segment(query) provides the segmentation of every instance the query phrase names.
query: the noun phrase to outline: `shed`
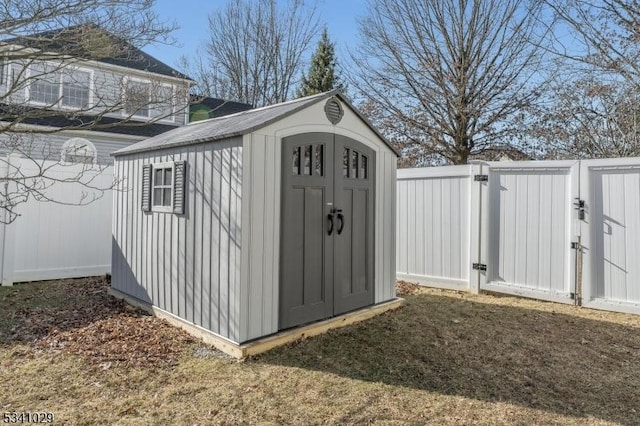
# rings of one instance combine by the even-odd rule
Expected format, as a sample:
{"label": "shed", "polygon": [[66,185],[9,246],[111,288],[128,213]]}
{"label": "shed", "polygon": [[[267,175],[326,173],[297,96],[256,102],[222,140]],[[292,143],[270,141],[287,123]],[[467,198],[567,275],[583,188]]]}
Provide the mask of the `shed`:
{"label": "shed", "polygon": [[242,357],[292,339],[314,334],[337,325],[360,319],[399,305],[400,300],[395,297],[396,152],[339,91],[333,91],[223,117],[196,122],[148,139],[115,152],[115,177],[112,261],[112,293],[161,315],[231,354]]}

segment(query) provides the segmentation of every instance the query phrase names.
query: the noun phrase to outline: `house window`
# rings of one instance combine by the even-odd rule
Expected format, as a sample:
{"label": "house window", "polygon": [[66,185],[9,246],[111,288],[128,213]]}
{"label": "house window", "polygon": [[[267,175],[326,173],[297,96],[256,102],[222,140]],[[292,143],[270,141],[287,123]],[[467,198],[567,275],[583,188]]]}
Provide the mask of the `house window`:
{"label": "house window", "polygon": [[[153,166],[152,200],[152,204],[155,210],[158,207],[165,207],[170,210],[172,206],[173,180],[174,163],[157,164]],[[157,210],[165,210],[161,208]]]}
{"label": "house window", "polygon": [[141,206],[143,211],[148,212],[152,211],[173,213],[178,214],[184,214],[185,197],[186,171],[186,161],[175,161],[166,163],[146,164],[142,166],[142,170]]}
{"label": "house window", "polygon": [[149,118],[150,114],[150,110],[149,106],[151,102],[150,95],[151,84],[147,82],[142,82],[128,79],[126,82],[125,87],[125,113],[130,116]]}
{"label": "house window", "polygon": [[52,106],[57,105],[70,108],[88,108],[90,101],[90,95],[91,73],[87,71],[83,71],[75,69],[56,70],[48,70],[46,66],[35,66],[31,71],[30,98],[31,101]]}
{"label": "house window", "polygon": [[91,164],[96,164],[97,160],[97,152],[95,147],[89,140],[82,138],[73,138],[65,142],[62,149],[61,158],[62,162],[68,163]]}
{"label": "house window", "polygon": [[86,108],[89,104],[90,80],[90,73],[75,70],[72,72],[66,72],[62,74],[62,92],[61,105],[64,106],[78,108]]}
{"label": "house window", "polygon": [[57,103],[60,98],[60,88],[59,79],[60,77],[58,73],[51,73],[49,74],[44,74],[40,75],[31,83],[30,90],[30,97],[31,101],[49,105],[53,105]]}
{"label": "house window", "polygon": [[153,116],[162,119],[173,120],[174,105],[175,101],[173,86],[160,85],[153,90],[153,96],[152,96],[154,103]]}
{"label": "house window", "polygon": [[175,121],[175,116],[176,94],[172,85],[155,82],[146,81],[125,77],[123,84],[123,97],[124,105],[123,114],[129,117],[146,118],[155,118],[160,120]]}

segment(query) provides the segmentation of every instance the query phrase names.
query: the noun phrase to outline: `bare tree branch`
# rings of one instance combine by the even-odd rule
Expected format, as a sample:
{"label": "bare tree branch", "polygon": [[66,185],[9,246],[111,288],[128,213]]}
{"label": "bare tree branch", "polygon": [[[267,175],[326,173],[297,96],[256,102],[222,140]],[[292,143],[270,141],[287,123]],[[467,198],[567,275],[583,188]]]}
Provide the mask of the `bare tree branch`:
{"label": "bare tree branch", "polygon": [[510,137],[515,131],[509,120],[537,100],[545,83],[539,73],[543,66],[544,52],[541,48],[548,35],[546,29],[539,24],[543,10],[533,2],[522,0],[437,0],[433,1],[403,0],[368,0],[368,15],[359,23],[363,43],[352,57],[359,70],[358,79],[351,82],[365,97],[379,106],[379,111],[387,116],[391,131],[402,146],[425,154],[417,156],[437,162],[466,163],[470,156],[509,142]]}
{"label": "bare tree branch", "polygon": [[201,86],[197,88],[198,92],[208,96],[222,97],[256,106],[262,106],[284,101],[293,96],[293,89],[302,70],[303,58],[320,27],[315,3],[302,0],[288,0],[279,4],[274,0],[229,0],[225,6],[209,16],[210,35],[203,52],[198,53],[197,58],[183,61],[189,71],[193,70]]}

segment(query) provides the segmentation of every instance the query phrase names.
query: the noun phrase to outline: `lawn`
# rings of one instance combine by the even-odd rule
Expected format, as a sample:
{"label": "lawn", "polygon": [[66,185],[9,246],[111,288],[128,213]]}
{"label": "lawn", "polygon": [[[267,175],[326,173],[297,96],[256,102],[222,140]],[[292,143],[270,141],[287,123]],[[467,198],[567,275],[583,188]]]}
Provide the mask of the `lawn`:
{"label": "lawn", "polygon": [[0,289],[0,412],[54,412],[56,424],[368,424],[640,424],[640,317],[517,298],[467,294],[401,285],[407,306],[373,319],[238,362],[194,340],[181,331],[107,296],[105,280],[93,278],[24,284]]}

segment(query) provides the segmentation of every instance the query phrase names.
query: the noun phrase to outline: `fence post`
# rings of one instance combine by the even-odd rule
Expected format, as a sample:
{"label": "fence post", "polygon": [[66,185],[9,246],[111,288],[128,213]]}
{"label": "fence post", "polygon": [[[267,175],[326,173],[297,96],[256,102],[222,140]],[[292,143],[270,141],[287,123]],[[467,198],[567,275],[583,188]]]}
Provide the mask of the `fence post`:
{"label": "fence post", "polygon": [[[2,229],[0,244],[1,286],[12,286],[14,281],[14,272],[15,264],[14,260],[15,248],[15,237],[16,227],[15,223],[7,224],[11,219],[9,213],[4,209],[0,213],[2,216],[2,222],[0,226]],[[2,163],[0,171],[0,175],[5,178],[1,189],[5,194],[5,198],[4,202],[7,202],[8,194],[13,190],[12,185],[16,185],[8,180],[8,179],[20,165],[20,156],[16,154],[9,154]]]}
{"label": "fence post", "polygon": [[470,212],[469,216],[470,220],[469,257],[470,262],[469,266],[469,288],[470,292],[478,294],[480,286],[479,278],[480,279],[478,270],[473,269],[473,264],[479,262],[480,257],[480,231],[481,233],[480,222],[481,218],[480,205],[481,192],[479,182],[474,182],[474,176],[482,173],[482,164],[471,164],[470,173]]}
{"label": "fence post", "polygon": [[487,278],[487,269],[474,268],[474,264],[483,265],[488,269],[487,249],[488,215],[488,182],[481,179],[476,180],[475,177],[487,175],[489,170],[489,165],[482,162],[471,163],[471,174],[470,178],[471,182],[470,201],[470,240],[469,257],[470,261],[469,268],[469,290],[473,293],[479,293]]}

